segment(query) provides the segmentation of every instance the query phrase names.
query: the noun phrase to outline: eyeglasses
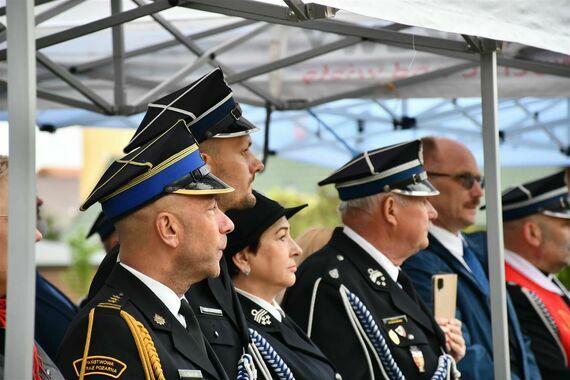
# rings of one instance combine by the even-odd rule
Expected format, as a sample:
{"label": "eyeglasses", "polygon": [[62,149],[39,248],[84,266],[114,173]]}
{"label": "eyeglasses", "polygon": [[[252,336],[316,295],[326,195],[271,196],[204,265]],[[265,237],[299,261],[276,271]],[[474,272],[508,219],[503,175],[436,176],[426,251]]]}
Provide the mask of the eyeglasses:
{"label": "eyeglasses", "polygon": [[470,190],[474,185],[477,181],[482,189],[483,189],[485,185],[485,178],[481,175],[473,175],[468,173],[454,174],[443,173],[431,172],[427,172],[428,176],[450,177],[459,182],[466,190]]}

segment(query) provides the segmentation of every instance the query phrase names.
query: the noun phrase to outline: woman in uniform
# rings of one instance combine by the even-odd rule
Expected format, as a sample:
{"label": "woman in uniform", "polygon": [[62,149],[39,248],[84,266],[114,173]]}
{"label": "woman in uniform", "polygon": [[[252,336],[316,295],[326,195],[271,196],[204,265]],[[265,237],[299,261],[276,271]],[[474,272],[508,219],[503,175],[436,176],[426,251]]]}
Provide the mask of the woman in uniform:
{"label": "woman in uniform", "polygon": [[[278,294],[295,283],[297,266],[294,259],[303,252],[291,236],[288,219],[308,205],[299,206],[292,208],[284,208],[278,203],[254,191],[257,202],[252,209],[227,211],[227,215],[235,224],[235,231],[228,235],[228,243],[224,253],[239,299],[248,323],[254,344],[253,351],[258,369],[265,377],[303,380],[326,379],[340,379],[333,366],[320,350],[294,322],[286,316],[275,300]],[[282,360],[283,366],[279,361],[267,360],[273,350]]]}

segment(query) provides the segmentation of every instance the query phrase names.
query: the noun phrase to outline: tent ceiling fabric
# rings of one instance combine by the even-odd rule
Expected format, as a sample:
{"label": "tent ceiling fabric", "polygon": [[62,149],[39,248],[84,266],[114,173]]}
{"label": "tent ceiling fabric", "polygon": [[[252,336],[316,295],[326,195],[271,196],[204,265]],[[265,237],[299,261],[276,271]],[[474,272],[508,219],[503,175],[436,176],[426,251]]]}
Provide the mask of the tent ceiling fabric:
{"label": "tent ceiling fabric", "polygon": [[[148,102],[197,77],[216,65],[222,66],[240,101],[255,105],[271,104],[277,110],[303,109],[346,98],[389,99],[395,98],[478,97],[480,93],[477,40],[464,38],[459,34],[403,25],[354,14],[362,11],[363,1],[341,2],[350,12],[340,11],[334,18],[298,21],[283,1],[219,0],[181,1],[173,8],[167,0],[123,0],[121,12],[111,13],[111,0],[53,0],[36,6],[39,108],[73,107],[109,115],[130,115],[144,111]],[[541,97],[570,96],[570,56],[509,42],[499,53],[499,96],[504,97],[537,96]],[[0,66],[0,86],[6,83],[6,66]],[[376,1],[368,1],[372,16],[376,16]],[[6,51],[0,45],[0,59],[5,58]],[[0,32],[0,41],[5,40],[5,33]],[[402,3],[410,7],[415,3],[408,1]]]}
{"label": "tent ceiling fabric", "polygon": [[[495,13],[514,4],[490,4],[485,0],[440,5],[444,16],[459,7],[473,19],[445,26],[446,18],[427,10],[425,2],[400,0],[396,6],[389,1],[318,1],[323,4],[343,8],[334,17],[310,19],[324,9],[311,8],[311,12],[297,14],[286,5],[303,4],[298,0],[209,0],[179,1],[176,7],[166,0],[41,0],[36,0],[38,96],[38,125],[48,130],[75,124],[136,128],[147,103],[190,81],[219,64],[241,103],[264,107],[269,104],[274,110],[304,110],[296,113],[272,113],[271,148],[292,158],[309,157],[301,151],[322,143],[339,151],[339,163],[351,157],[347,145],[359,150],[374,148],[364,144],[356,123],[362,123],[372,145],[435,132],[480,141],[481,129],[480,103],[469,100],[454,102],[441,99],[478,98],[481,90],[479,66],[481,41],[458,32],[527,43],[504,42],[498,54],[499,97],[510,100],[500,103],[503,136],[510,147],[539,148],[553,153],[555,157],[543,155],[540,163],[568,163],[569,144],[570,106],[563,98],[570,98],[570,56],[554,52],[561,50],[547,45],[551,51],[538,48],[529,33],[490,35],[491,31],[505,29],[504,18]],[[528,27],[528,11],[540,5],[519,0],[508,19],[517,31]],[[552,12],[550,8],[536,13],[535,21],[547,17],[536,29],[550,28],[567,19],[567,12]],[[0,88],[6,85],[7,74],[5,62],[0,62]],[[250,109],[259,126],[265,122],[265,111]],[[569,28],[561,27],[547,43],[553,43],[567,34]],[[0,31],[0,61],[5,58],[5,32]],[[414,119],[414,128],[403,130],[401,121],[408,117]],[[0,109],[6,109],[5,94],[0,96]],[[516,155],[510,155],[509,166],[517,163]],[[567,5],[570,0],[556,0],[559,7]],[[515,99],[524,96],[550,99]],[[367,101],[342,102],[347,98]],[[416,99],[405,102],[389,99]],[[380,132],[383,139],[371,138]],[[6,119],[6,113],[0,113],[0,119]]]}
{"label": "tent ceiling fabric", "polygon": [[570,55],[570,0],[549,0],[548,3],[532,0],[502,1],[487,0],[483,1],[463,0],[458,1],[438,0],[425,1],[421,0],[314,0],[320,4],[325,5],[359,14],[407,25],[413,25],[448,32],[477,36],[502,41],[515,42],[564,54]]}

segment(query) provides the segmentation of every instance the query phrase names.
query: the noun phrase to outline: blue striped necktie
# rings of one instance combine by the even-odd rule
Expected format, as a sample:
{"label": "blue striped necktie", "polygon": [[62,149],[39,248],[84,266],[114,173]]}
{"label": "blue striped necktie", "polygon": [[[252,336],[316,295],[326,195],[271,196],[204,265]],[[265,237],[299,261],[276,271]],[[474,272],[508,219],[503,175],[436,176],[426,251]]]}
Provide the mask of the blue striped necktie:
{"label": "blue striped necktie", "polygon": [[482,265],[478,259],[475,252],[469,247],[470,246],[463,241],[463,257],[466,263],[471,270],[471,272],[477,282],[480,286],[485,295],[489,296],[489,282]]}

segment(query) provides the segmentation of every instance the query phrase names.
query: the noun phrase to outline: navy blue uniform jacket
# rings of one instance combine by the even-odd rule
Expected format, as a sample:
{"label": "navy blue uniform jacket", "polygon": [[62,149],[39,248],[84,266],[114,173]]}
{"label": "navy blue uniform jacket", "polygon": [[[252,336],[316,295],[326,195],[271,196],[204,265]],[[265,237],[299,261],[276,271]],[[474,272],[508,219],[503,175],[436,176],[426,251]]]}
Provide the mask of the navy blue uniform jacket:
{"label": "navy blue uniform jacket", "polygon": [[[413,281],[416,291],[428,306],[432,309],[431,279],[433,274],[440,273],[458,273],[458,285],[456,318],[462,321],[463,325],[462,329],[467,348],[466,356],[458,363],[458,367],[462,374],[462,379],[493,379],[492,337],[491,332],[490,307],[488,300],[471,274],[434,236],[430,234],[428,247],[405,261],[402,267]],[[511,333],[510,340],[515,340],[518,347],[522,348],[515,358],[511,357],[511,363],[516,360],[522,372],[522,379],[529,380],[541,379],[534,356],[529,347],[529,342],[524,338],[514,309],[509,298],[507,306],[508,317]],[[469,245],[477,255],[486,271],[488,267],[486,252],[486,241],[484,233],[464,234]],[[512,371],[512,379],[520,379]]]}
{"label": "navy blue uniform jacket", "polygon": [[[132,330],[121,315],[122,310],[127,312],[146,329],[154,345],[166,379],[197,378],[212,380],[224,380],[228,379],[210,346],[205,342],[206,354],[201,351],[198,344],[165,305],[148,287],[121,265],[116,265],[101,290],[80,312],[73,321],[60,347],[56,362],[67,380],[77,379],[86,347],[87,353],[86,379],[145,379],[144,368]],[[193,376],[183,377],[187,372],[193,372]],[[91,321],[89,312],[95,310]],[[141,346],[148,340],[141,338]],[[106,364],[98,364],[102,361]]]}
{"label": "navy blue uniform jacket", "polygon": [[55,358],[59,346],[71,322],[78,311],[78,307],[70,300],[58,289],[43,277],[41,274],[37,273],[36,280],[36,299],[35,322],[35,339],[44,350],[51,358]]}
{"label": "navy blue uniform jacket", "polygon": [[[299,268],[296,284],[287,291],[283,303],[284,310],[302,329],[311,329],[310,337],[337,368],[343,379],[355,380],[359,379],[382,378],[381,370],[368,346],[364,344],[348,316],[339,289],[343,285],[359,297],[369,310],[385,339],[394,359],[407,379],[427,380],[432,377],[445,342],[443,334],[423,303],[414,299],[397,285],[374,259],[356,243],[343,233],[342,228],[336,228],[329,242],[319,251],[308,258]],[[414,361],[410,350],[416,348],[422,351],[425,362],[425,372],[420,372]],[[402,337],[390,338],[390,330],[394,335],[394,329],[403,332]]]}
{"label": "navy blue uniform jacket", "polygon": [[[293,374],[296,380],[333,380],[338,378],[333,366],[321,351],[292,320],[284,315],[281,323],[276,319],[266,310],[254,302],[244,296],[238,295],[248,322],[250,328],[256,331],[265,338],[287,365]],[[263,318],[255,318],[261,311],[265,311]],[[271,367],[266,363],[269,369]]]}

